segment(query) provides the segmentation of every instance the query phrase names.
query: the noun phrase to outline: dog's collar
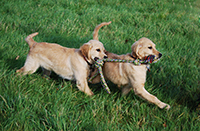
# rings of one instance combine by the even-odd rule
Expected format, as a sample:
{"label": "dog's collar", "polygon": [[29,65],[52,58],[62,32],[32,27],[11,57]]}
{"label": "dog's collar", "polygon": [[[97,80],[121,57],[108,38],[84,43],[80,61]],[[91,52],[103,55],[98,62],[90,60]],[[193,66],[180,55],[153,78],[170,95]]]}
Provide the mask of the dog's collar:
{"label": "dog's collar", "polygon": [[92,64],[88,61],[84,55],[83,56],[84,59],[91,68]]}
{"label": "dog's collar", "polygon": [[132,58],[136,60],[137,58],[132,55],[130,55]]}
{"label": "dog's collar", "polygon": [[89,67],[90,71],[94,71],[94,64],[91,64],[87,59],[82,53],[80,50],[80,53],[84,60],[85,60]]}

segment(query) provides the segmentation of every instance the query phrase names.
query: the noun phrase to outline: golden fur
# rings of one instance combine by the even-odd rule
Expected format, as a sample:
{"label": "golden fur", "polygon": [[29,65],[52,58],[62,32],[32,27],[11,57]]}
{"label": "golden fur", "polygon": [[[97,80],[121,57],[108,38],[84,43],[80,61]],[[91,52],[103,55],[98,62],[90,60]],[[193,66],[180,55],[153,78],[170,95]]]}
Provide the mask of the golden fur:
{"label": "golden fur", "polygon": [[30,49],[25,63],[23,67],[20,69],[16,71],[25,75],[28,73],[31,74],[35,72],[39,67],[42,67],[45,75],[50,75],[51,71],[53,71],[57,74],[61,76],[62,78],[70,80],[76,80],[76,83],[79,90],[87,94],[88,95],[93,95],[93,93],[88,86],[87,78],[90,72],[90,67],[88,63],[93,64],[95,60],[100,59],[106,57],[105,50],[105,49],[102,43],[96,40],[91,40],[87,43],[83,44],[80,48],[81,49],[68,48],[52,43],[48,43],[44,42],[38,43],[31,38],[35,36],[39,33],[34,33],[32,34],[31,34],[25,39],[28,44]]}
{"label": "golden fur", "polygon": [[[169,109],[171,107],[167,104],[162,102],[155,96],[146,91],[144,87],[146,79],[147,66],[146,64],[136,65],[129,63],[109,62],[105,62],[103,68],[103,72],[105,79],[109,80],[120,87],[122,87],[122,93],[125,94],[129,93],[129,91],[133,89],[135,93],[135,94],[148,101],[157,105],[158,107],[163,108]],[[159,58],[163,55],[158,51],[156,50],[155,45],[152,41],[147,38],[141,38],[132,45],[131,50],[132,48],[132,53],[130,54],[123,55],[119,55],[108,52],[106,52],[108,58],[115,59],[119,59],[134,60],[134,58],[138,58],[142,60],[146,57],[145,56],[151,55],[155,55],[157,59],[158,58]],[[99,75],[93,79],[91,83],[96,83],[100,82],[100,77]],[[96,73],[97,69],[95,69],[95,71],[90,75],[92,76]],[[98,29],[97,31],[93,33],[98,35]]]}

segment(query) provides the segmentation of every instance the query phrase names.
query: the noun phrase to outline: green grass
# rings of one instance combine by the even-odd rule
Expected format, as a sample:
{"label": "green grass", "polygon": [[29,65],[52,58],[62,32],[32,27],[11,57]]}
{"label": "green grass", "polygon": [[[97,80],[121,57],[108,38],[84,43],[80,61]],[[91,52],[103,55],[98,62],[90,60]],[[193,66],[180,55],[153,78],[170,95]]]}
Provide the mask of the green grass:
{"label": "green grass", "polygon": [[[91,131],[96,130],[100,131],[111,130],[171,130],[175,131],[184,130],[188,130],[195,131],[200,130],[200,71],[200,23],[199,19],[200,5],[200,1],[190,0],[157,0],[153,1],[149,0],[132,1],[120,0],[98,0],[94,1],[88,0],[59,0],[55,1],[43,0],[8,0],[0,0],[0,19],[0,130],[84,130]],[[125,54],[131,52],[131,45],[137,40],[142,37],[146,37],[150,39],[157,45],[157,49],[163,53],[163,58],[158,62],[151,65],[151,71],[147,75],[146,89],[157,97],[162,101],[172,105],[169,111],[159,109],[156,105],[151,104],[134,95],[133,91],[126,96],[122,97],[120,92],[113,83],[109,83],[112,94],[107,94],[100,84],[89,86],[95,94],[92,98],[88,96],[78,90],[73,82],[63,80],[54,74],[50,80],[42,79],[41,70],[31,75],[23,76],[16,75],[15,71],[23,66],[28,52],[28,46],[24,40],[26,36],[34,32],[39,32],[39,35],[34,38],[37,41],[45,41],[54,43],[58,43],[63,46],[79,48],[84,43],[92,39],[92,34],[96,25],[108,21],[112,21],[112,24],[102,28],[99,33],[99,38],[107,50],[119,54]],[[18,60],[14,59],[19,56]]]}

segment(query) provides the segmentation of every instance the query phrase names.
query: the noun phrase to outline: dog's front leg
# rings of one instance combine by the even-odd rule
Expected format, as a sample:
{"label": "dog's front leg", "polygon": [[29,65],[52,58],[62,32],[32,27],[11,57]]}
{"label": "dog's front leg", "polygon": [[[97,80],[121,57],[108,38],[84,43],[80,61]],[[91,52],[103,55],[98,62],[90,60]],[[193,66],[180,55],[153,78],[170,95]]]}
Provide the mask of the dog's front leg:
{"label": "dog's front leg", "polygon": [[145,84],[141,84],[141,85],[135,83],[133,89],[135,93],[135,94],[148,101],[155,104],[162,109],[166,107],[167,111],[170,107],[171,106],[167,104],[162,102],[155,96],[151,94],[147,91],[145,89],[143,85]]}
{"label": "dog's front leg", "polygon": [[30,74],[34,73],[39,67],[39,63],[35,61],[32,57],[28,56],[24,65],[21,69],[17,70],[16,73],[22,73],[23,75]]}
{"label": "dog's front leg", "polygon": [[90,89],[88,85],[87,79],[82,77],[82,78],[76,80],[76,84],[79,90],[85,93],[87,93],[85,94],[92,96],[90,95],[94,95],[94,94]]}

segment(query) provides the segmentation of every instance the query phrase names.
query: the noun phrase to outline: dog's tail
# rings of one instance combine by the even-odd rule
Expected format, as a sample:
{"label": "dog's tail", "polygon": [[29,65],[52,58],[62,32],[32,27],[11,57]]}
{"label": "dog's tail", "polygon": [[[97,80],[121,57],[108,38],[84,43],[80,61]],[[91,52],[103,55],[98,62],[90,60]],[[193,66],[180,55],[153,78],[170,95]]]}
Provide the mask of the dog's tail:
{"label": "dog's tail", "polygon": [[96,28],[94,30],[93,34],[93,38],[94,40],[98,40],[98,32],[101,27],[105,25],[109,25],[111,22],[112,21],[108,22],[104,22],[96,26]]}
{"label": "dog's tail", "polygon": [[33,33],[26,37],[25,41],[28,43],[30,49],[32,47],[34,43],[37,43],[31,38],[33,37],[39,34],[38,33],[38,32],[34,33]]}

